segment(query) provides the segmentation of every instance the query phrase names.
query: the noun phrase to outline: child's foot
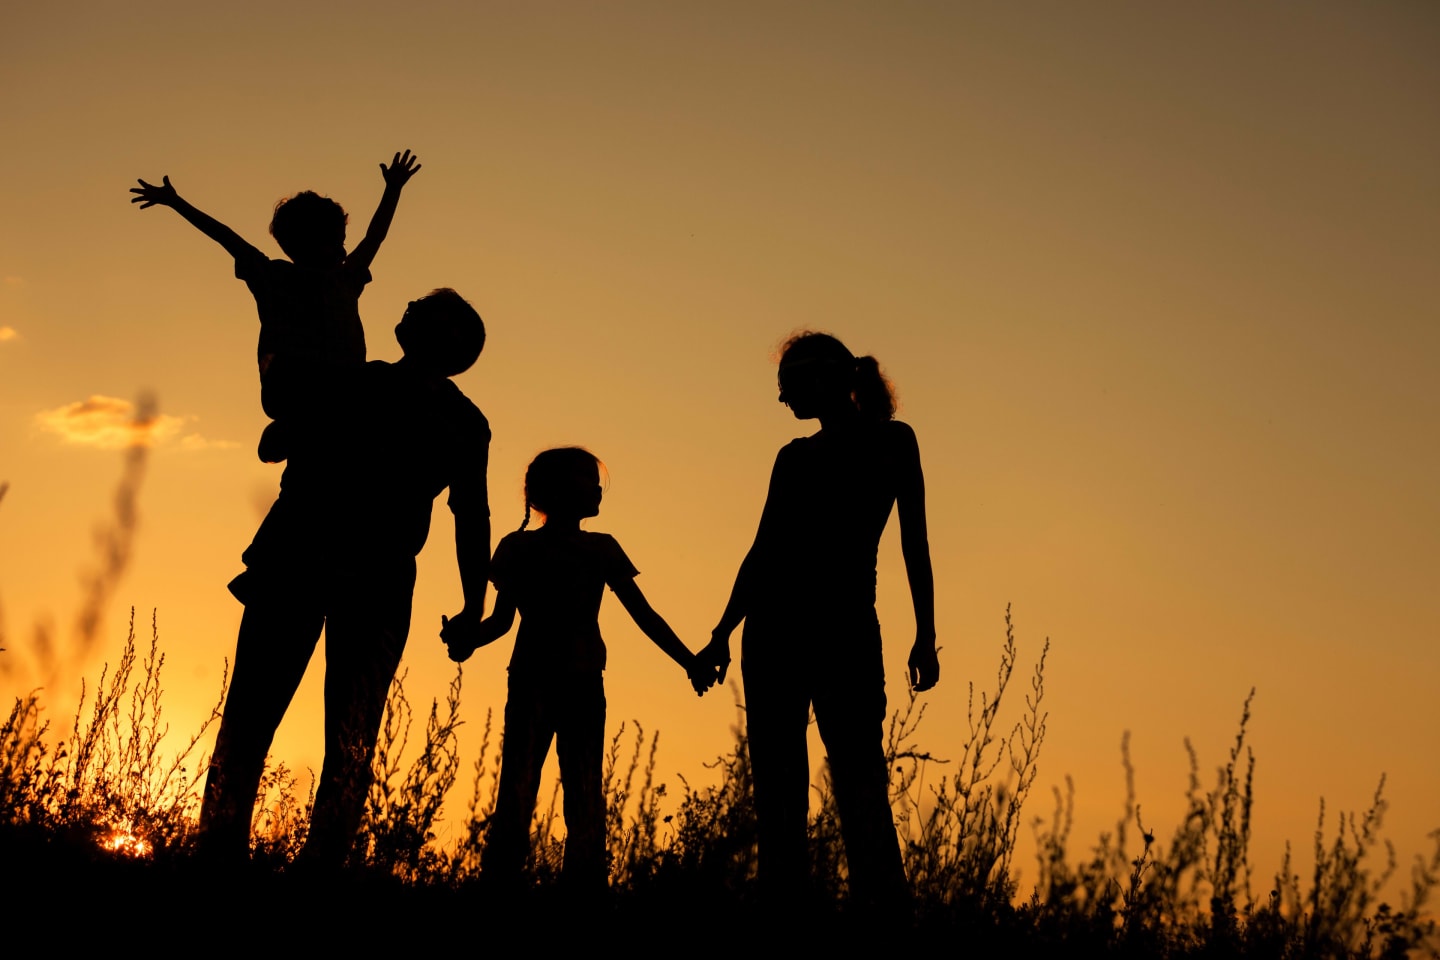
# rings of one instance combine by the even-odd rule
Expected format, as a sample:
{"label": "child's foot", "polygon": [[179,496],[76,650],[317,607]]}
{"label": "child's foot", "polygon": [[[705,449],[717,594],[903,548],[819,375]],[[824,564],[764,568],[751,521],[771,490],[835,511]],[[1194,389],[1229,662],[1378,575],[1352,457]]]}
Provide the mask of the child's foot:
{"label": "child's foot", "polygon": [[257,452],[260,460],[266,463],[280,463],[288,459],[289,451],[289,432],[281,421],[271,421],[264,430],[260,439]]}

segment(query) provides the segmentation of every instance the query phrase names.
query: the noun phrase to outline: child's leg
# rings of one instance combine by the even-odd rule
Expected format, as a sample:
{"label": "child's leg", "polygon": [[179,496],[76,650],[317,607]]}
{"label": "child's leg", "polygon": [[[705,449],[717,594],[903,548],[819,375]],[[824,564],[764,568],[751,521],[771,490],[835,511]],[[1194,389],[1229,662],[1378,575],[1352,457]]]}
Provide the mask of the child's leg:
{"label": "child's leg", "polygon": [[563,803],[567,834],[564,862],[564,878],[568,887],[583,893],[604,890],[608,875],[606,848],[606,815],[602,768],[605,742],[605,699],[602,673],[596,672],[565,677],[557,690],[557,748],[564,798]]}
{"label": "child's leg", "polygon": [[273,737],[298,687],[320,635],[323,619],[320,606],[291,601],[257,600],[246,605],[239,632],[233,670],[214,751],[207,773],[199,824],[200,847],[208,855],[239,860],[248,856],[249,834],[258,787]]}
{"label": "child's leg", "polygon": [[522,872],[530,847],[530,825],[536,804],[541,770],[554,735],[554,726],[539,679],[510,674],[502,743],[502,761],[495,814],[491,819],[482,858],[482,873],[492,882],[513,883]]}

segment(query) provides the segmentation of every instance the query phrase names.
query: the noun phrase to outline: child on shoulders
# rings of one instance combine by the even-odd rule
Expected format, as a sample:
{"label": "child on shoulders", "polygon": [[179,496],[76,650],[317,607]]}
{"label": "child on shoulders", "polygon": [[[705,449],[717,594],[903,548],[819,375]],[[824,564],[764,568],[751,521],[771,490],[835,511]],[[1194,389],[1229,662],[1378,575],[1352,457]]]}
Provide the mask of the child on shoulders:
{"label": "child on shoulders", "polygon": [[261,326],[257,352],[263,409],[273,420],[262,436],[258,455],[265,463],[286,460],[296,432],[294,420],[303,420],[316,403],[337,390],[341,376],[357,369],[367,358],[357,299],[371,279],[370,267],[390,227],[404,185],[421,167],[408,150],[395,154],[391,165],[379,164],[386,187],[364,238],[347,255],[344,244],[348,215],[338,202],[308,190],[278,202],[269,229],[289,260],[272,260],[228,227],[181,198],[166,176],[158,186],[139,180],[131,201],[144,209],[154,205],[169,206],[235,258],[235,277],[245,281],[255,298]]}

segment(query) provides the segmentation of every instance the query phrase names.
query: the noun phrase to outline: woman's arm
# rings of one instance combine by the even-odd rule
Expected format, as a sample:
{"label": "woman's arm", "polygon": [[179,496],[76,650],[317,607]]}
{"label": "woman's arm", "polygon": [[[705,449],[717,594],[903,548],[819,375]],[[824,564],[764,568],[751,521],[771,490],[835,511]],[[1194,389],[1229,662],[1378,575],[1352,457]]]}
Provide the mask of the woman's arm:
{"label": "woman's arm", "polygon": [[893,426],[894,455],[898,474],[897,504],[899,516],[902,553],[912,596],[916,625],[916,638],[908,660],[910,684],[915,691],[925,691],[935,686],[939,678],[934,609],[934,580],[928,542],[924,481],[917,440],[909,425],[897,422]]}
{"label": "woman's arm", "polygon": [[749,611],[756,568],[772,540],[778,522],[782,499],[777,493],[783,482],[785,451],[783,447],[773,466],[765,503],[755,539],[740,566],[730,597],[717,625],[712,632],[712,640],[699,654],[701,660],[717,669],[719,682],[724,681],[731,660],[730,647],[730,636]]}

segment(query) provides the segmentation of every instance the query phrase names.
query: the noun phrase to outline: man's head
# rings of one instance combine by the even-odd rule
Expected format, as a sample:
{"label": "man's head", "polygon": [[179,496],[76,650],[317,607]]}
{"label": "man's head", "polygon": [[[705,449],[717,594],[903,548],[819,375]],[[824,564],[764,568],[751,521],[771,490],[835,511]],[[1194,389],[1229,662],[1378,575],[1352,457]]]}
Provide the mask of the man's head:
{"label": "man's head", "polygon": [[407,359],[445,377],[453,377],[470,368],[483,350],[486,337],[484,323],[476,310],[453,289],[440,288],[410,303],[394,331]]}

